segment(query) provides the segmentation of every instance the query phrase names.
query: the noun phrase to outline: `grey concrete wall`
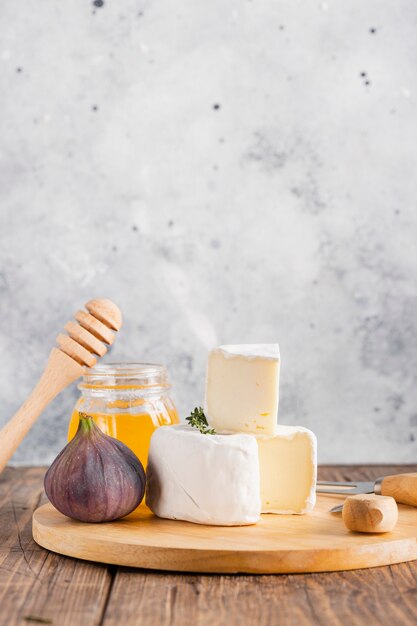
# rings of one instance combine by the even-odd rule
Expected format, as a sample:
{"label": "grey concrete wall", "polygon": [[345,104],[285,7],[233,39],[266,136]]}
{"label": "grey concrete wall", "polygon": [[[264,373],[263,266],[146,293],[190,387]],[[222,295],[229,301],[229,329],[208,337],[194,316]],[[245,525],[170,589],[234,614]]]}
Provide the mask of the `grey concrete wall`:
{"label": "grey concrete wall", "polygon": [[[414,1],[320,2],[265,0],[181,0],[105,0],[104,5],[77,0],[69,3],[2,0],[0,7],[0,199],[1,423],[12,415],[38,378],[54,338],[72,312],[93,296],[112,297],[124,311],[125,326],[108,360],[143,360],[167,363],[174,383],[174,394],[183,415],[202,400],[207,347],[222,342],[280,342],[282,353],[281,422],[309,426],[318,436],[321,462],[417,461],[417,207],[416,203],[417,133],[417,6]],[[46,463],[64,444],[69,414],[78,392],[73,386],[50,406],[13,459],[17,463]]]}

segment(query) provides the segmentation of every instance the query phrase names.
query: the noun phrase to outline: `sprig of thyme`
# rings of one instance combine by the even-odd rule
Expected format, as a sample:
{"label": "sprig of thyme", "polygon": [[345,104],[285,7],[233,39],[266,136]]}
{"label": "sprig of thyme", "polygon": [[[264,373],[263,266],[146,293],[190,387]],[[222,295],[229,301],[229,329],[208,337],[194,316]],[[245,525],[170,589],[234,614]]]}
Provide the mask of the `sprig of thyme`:
{"label": "sprig of thyme", "polygon": [[208,434],[212,435],[217,434],[213,428],[210,428],[205,415],[202,407],[196,407],[191,413],[189,417],[186,418],[186,420],[191,426],[196,428],[203,434]]}

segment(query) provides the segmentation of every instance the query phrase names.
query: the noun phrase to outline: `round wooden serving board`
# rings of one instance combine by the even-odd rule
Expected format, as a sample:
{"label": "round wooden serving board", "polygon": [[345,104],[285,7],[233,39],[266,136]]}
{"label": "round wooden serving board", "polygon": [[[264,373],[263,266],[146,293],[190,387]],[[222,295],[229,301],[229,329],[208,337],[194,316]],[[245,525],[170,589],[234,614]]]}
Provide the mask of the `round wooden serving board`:
{"label": "round wooden serving board", "polygon": [[346,570],[392,564],[417,559],[417,508],[399,505],[399,521],[394,532],[382,534],[363,534],[350,532],[345,527],[339,514],[328,513],[331,507],[342,502],[340,496],[320,495],[315,509],[310,515],[263,515],[261,521],[252,526],[232,527],[216,527],[156,518],[143,504],[128,517],[111,523],[89,524],[74,521],[59,513],[50,503],[36,510],[33,516],[33,535],[36,542],[45,548],[61,554],[87,560],[119,565],[162,570],[210,573],[299,573]]}

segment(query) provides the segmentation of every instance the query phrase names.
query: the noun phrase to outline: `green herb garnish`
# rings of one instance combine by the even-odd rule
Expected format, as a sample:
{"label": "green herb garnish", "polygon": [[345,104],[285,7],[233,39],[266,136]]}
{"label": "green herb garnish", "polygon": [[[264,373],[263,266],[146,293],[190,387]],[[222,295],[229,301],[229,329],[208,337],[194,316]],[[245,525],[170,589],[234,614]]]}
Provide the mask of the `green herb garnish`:
{"label": "green herb garnish", "polygon": [[215,430],[209,427],[207,420],[202,407],[196,407],[192,412],[191,410],[191,415],[185,419],[191,426],[196,428],[203,434],[209,434],[213,435],[216,434]]}

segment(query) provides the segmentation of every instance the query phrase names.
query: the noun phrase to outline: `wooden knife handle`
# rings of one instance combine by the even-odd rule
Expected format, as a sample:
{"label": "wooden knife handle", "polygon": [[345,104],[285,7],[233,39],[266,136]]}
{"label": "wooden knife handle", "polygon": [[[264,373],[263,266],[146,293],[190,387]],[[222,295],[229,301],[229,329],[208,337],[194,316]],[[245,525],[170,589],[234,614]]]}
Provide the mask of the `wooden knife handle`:
{"label": "wooden knife handle", "polygon": [[388,532],[393,530],[398,520],[398,508],[394,498],[380,495],[370,494],[357,494],[355,495],[347,496],[343,506],[342,517],[347,528],[352,531],[359,532],[381,533]]}
{"label": "wooden knife handle", "polygon": [[417,506],[417,473],[407,473],[403,474],[393,475],[383,477],[378,479],[375,484],[375,493],[381,495],[393,497],[397,502],[413,506]]}

